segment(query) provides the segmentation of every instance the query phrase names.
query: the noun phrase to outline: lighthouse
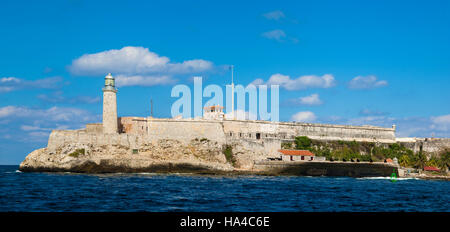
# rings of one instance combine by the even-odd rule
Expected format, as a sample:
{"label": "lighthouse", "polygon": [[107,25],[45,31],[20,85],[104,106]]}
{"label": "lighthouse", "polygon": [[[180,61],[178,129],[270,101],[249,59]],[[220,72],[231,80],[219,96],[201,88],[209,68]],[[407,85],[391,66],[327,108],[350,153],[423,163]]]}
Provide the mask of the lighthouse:
{"label": "lighthouse", "polygon": [[118,128],[117,107],[117,101],[116,96],[117,90],[115,87],[115,80],[113,76],[109,73],[105,78],[105,85],[103,89],[103,133],[107,134],[118,133]]}

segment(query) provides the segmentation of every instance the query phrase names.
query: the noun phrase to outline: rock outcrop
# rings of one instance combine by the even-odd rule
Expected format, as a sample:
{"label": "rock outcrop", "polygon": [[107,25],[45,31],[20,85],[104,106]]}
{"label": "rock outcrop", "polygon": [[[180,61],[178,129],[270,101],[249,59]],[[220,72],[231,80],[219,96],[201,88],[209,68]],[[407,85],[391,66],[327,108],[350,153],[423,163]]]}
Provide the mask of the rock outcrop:
{"label": "rock outcrop", "polygon": [[[52,144],[49,147],[36,150],[29,154],[21,164],[19,170],[24,171],[56,171],[90,173],[127,172],[183,172],[206,173],[228,172],[233,170],[232,162],[228,162],[224,154],[222,145],[213,141],[196,139],[187,144],[181,142],[176,140],[164,139],[151,142],[144,142],[136,146],[132,147],[123,143],[113,144],[102,144],[90,142],[80,143],[79,139],[72,142],[66,142],[58,144]],[[54,143],[51,139],[48,143]]]}

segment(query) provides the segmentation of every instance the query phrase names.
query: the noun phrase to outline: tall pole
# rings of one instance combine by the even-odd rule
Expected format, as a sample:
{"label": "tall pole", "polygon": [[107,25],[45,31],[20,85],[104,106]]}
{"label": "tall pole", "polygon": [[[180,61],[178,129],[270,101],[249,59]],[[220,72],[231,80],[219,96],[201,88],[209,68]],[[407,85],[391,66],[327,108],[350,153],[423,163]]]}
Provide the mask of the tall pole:
{"label": "tall pole", "polygon": [[231,78],[232,76],[231,91],[232,95],[231,96],[232,106],[231,113],[232,111],[232,116],[233,120],[235,119],[234,108],[234,79],[233,75],[234,69],[234,65],[231,65]]}
{"label": "tall pole", "polygon": [[153,103],[152,98],[150,104],[151,102],[151,117],[153,117]]}

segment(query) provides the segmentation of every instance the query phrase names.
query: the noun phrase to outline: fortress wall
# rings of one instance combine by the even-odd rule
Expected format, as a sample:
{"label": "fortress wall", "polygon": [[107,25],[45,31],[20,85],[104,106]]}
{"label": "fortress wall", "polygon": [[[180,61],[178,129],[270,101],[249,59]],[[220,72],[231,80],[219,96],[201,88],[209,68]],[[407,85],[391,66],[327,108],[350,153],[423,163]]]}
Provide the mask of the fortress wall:
{"label": "fortress wall", "polygon": [[438,153],[443,150],[448,149],[450,149],[450,139],[448,138],[398,138],[397,141],[398,142],[408,148],[412,150],[416,153],[423,151],[429,153]]}
{"label": "fortress wall", "polygon": [[[92,125],[83,130],[68,131],[58,130],[53,131],[50,136],[48,146],[49,151],[53,151],[66,144],[83,145],[93,144],[97,146],[110,145],[129,147],[131,149],[137,149],[144,143],[155,142],[161,139],[173,139],[188,144],[191,140],[205,138],[220,144],[241,142],[244,147],[257,151],[266,151],[266,154],[275,154],[281,147],[281,140],[293,140],[295,136],[307,136],[312,139],[325,140],[350,140],[389,143],[395,142],[394,129],[388,128],[344,126],[300,123],[276,123],[261,121],[217,120],[184,120],[125,117],[120,119],[122,127],[127,133],[109,134],[98,133],[99,125]],[[423,144],[423,149],[427,151],[441,147],[445,144],[450,145],[449,140],[434,140]]]}
{"label": "fortress wall", "polygon": [[148,134],[147,118],[141,117],[121,117],[118,119],[119,123],[119,133],[126,133],[130,134],[143,135],[143,136]]}
{"label": "fortress wall", "polygon": [[370,142],[395,143],[395,130],[387,128],[366,127],[344,126],[331,125],[311,124],[300,124],[298,125],[284,125],[289,129],[294,132],[297,136],[301,135],[310,137],[311,139],[324,140],[336,140],[351,141]]}
{"label": "fortress wall", "polygon": [[423,143],[423,151],[432,153],[436,153],[441,151],[445,149],[450,149],[450,139],[446,138],[427,138]]}
{"label": "fortress wall", "polygon": [[320,124],[298,123],[277,123],[258,121],[229,121],[227,120],[223,122],[225,135],[230,136],[230,133],[239,138],[251,138],[255,139],[256,133],[260,133],[261,138],[293,139],[297,136],[307,136],[312,139],[323,140],[340,140],[368,142],[395,143],[395,129],[390,128],[386,128],[363,126],[345,126]]}
{"label": "fortress wall", "polygon": [[311,139],[326,140],[340,140],[369,142],[395,143],[395,130],[390,128],[366,127],[346,126],[332,125],[310,124],[299,124],[297,125],[284,125],[288,128],[295,131],[295,134],[310,137]]}
{"label": "fortress wall", "polygon": [[86,131],[90,133],[103,133],[103,127],[102,123],[92,123],[90,124],[86,124]]}
{"label": "fortress wall", "polygon": [[256,139],[256,133],[260,133],[261,138],[270,137],[275,137],[278,133],[278,124],[272,123],[261,123],[250,121],[223,121],[223,129],[227,136],[232,136],[236,138],[243,138]]}
{"label": "fortress wall", "polygon": [[222,125],[220,121],[206,121],[183,120],[161,119],[150,119],[147,121],[148,131],[148,136],[150,140],[157,139],[175,139],[183,142],[188,143],[193,139],[200,139],[204,138],[224,144],[226,141],[224,131]]}
{"label": "fortress wall", "polygon": [[145,137],[128,134],[113,134],[93,133],[89,133],[84,130],[53,130],[49,137],[48,145],[47,148],[50,153],[55,152],[60,148],[66,145],[71,144],[75,146],[85,147],[85,149],[89,149],[88,145],[94,145],[98,147],[106,145],[123,146],[128,147],[131,149],[138,148],[141,144],[145,142]]}

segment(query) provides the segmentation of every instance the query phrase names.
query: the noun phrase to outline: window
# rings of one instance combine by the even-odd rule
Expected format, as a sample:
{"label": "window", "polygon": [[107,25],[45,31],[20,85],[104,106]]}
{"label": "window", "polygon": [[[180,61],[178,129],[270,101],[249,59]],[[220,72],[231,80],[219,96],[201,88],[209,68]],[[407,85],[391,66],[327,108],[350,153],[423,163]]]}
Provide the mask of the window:
{"label": "window", "polygon": [[301,160],[304,160],[304,156],[301,156]]}
{"label": "window", "polygon": [[259,139],[261,138],[261,134],[260,133],[256,133],[256,139],[260,140]]}

